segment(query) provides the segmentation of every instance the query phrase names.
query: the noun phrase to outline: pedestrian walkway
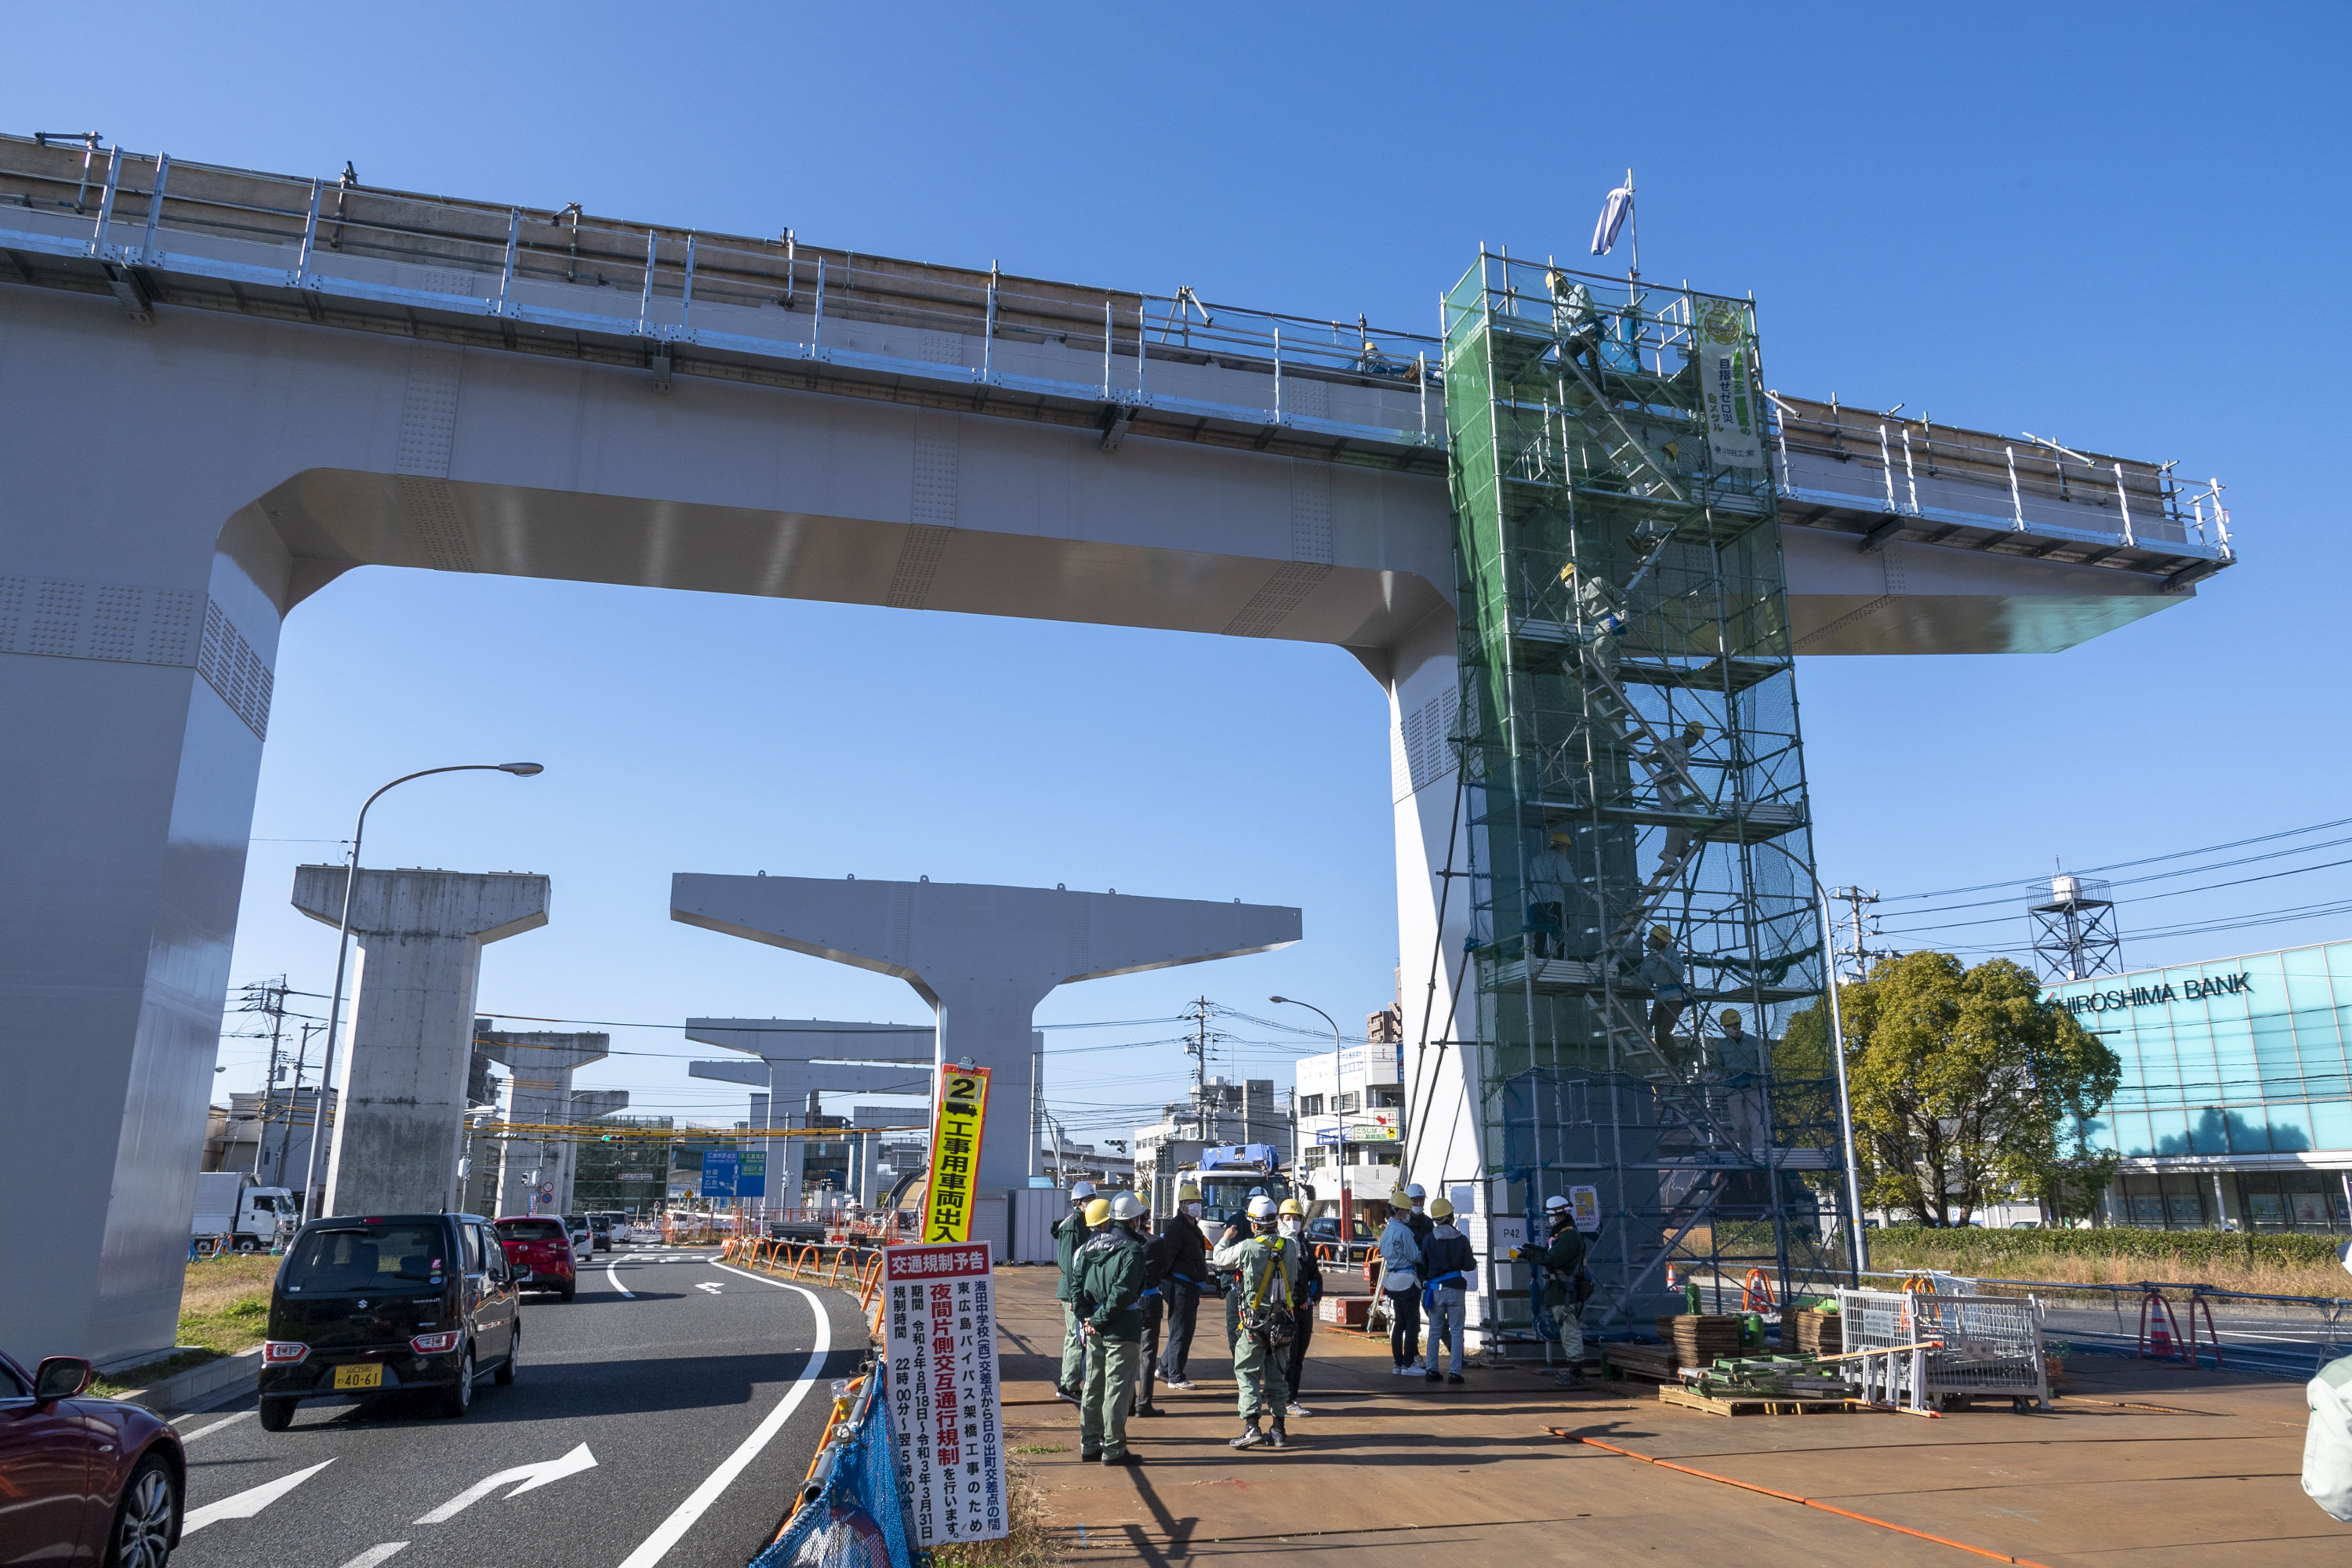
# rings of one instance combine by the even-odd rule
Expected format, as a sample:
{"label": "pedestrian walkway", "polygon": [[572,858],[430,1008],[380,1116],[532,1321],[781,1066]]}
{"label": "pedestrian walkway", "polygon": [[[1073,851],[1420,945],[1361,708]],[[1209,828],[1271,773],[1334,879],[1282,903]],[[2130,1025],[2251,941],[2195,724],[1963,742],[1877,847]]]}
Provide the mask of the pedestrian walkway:
{"label": "pedestrian walkway", "polygon": [[[1238,1426],[1219,1301],[1203,1301],[1191,1368],[1195,1393],[1158,1394],[1163,1415],[1132,1422],[1129,1442],[1148,1465],[1132,1472],[1077,1462],[1077,1409],[1053,1397],[1061,1331],[1051,1268],[1005,1268],[998,1293],[1008,1445],[1030,1468],[1069,1562],[1165,1565],[1277,1552],[1285,1568],[1427,1568],[1433,1551],[1463,1564],[1505,1562],[1594,1564],[1736,1560],[1745,1568],[1874,1563],[1937,1564],[2012,1560],[2061,1568],[2352,1563],[2352,1533],[2314,1506],[2298,1487],[2305,1415],[2300,1385],[2093,1357],[2050,1415],[1987,1409],[1932,1420],[1895,1415],[1719,1417],[1660,1405],[1652,1384],[1596,1383],[1589,1392],[1556,1391],[1543,1371],[1474,1371],[1462,1387],[1392,1376],[1385,1342],[1318,1328],[1308,1358],[1305,1403],[1315,1414],[1289,1422],[1294,1447],[1280,1453],[1227,1447]],[[1549,1434],[1554,1426],[1686,1468],[1671,1469]],[[1810,1508],[1731,1481],[1828,1505]]]}

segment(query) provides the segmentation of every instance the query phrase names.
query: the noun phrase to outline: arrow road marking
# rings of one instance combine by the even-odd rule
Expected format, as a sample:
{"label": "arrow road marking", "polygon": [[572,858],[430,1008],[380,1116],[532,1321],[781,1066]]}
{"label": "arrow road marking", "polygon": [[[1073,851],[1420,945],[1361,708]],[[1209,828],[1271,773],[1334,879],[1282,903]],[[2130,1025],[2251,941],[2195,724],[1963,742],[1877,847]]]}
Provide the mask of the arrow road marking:
{"label": "arrow road marking", "polygon": [[584,1441],[562,1458],[512,1468],[493,1475],[469,1488],[437,1509],[417,1519],[417,1524],[437,1524],[447,1521],[502,1486],[518,1481],[522,1483],[506,1496],[508,1500],[567,1476],[597,1467],[597,1461]]}
{"label": "arrow road marking", "polygon": [[709,1293],[715,1296],[719,1294],[723,1289],[722,1284],[714,1282],[701,1282],[697,1285],[697,1289]]}
{"label": "arrow road marking", "polygon": [[635,1293],[630,1291],[622,1285],[617,1274],[617,1263],[611,1263],[606,1266],[607,1276],[613,1286],[624,1298],[635,1300]]}
{"label": "arrow road marking", "polygon": [[184,1537],[221,1520],[251,1518],[334,1462],[331,1459],[189,1512],[183,1521],[182,1532]]}
{"label": "arrow road marking", "polygon": [[406,1541],[382,1543],[372,1548],[344,1564],[342,1568],[378,1568],[407,1545]]}
{"label": "arrow road marking", "polygon": [[830,1355],[832,1329],[826,1306],[814,1293],[800,1286],[751,1273],[714,1261],[711,1265],[754,1281],[792,1292],[805,1300],[814,1315],[814,1344],[803,1373],[754,1430],[622,1564],[620,1568],[654,1568],[719,1497],[758,1456],[814,1388]]}

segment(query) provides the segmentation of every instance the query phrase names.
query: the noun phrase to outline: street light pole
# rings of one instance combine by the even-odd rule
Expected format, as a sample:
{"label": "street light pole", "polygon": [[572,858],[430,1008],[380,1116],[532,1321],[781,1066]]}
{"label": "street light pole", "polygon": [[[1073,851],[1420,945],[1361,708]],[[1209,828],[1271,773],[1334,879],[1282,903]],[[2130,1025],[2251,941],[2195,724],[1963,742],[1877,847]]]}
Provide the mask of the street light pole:
{"label": "street light pole", "polygon": [[319,1148],[327,1120],[327,1102],[334,1063],[347,963],[350,922],[366,815],[377,799],[398,785],[424,776],[459,771],[499,771],[524,778],[544,772],[542,763],[511,763],[500,764],[461,764],[422,770],[393,780],[372,794],[359,810],[347,859],[345,887],[338,929],[338,952],[323,1057],[304,1182],[300,1195],[303,1221],[312,1218],[309,1206],[317,1176]]}
{"label": "street light pole", "polygon": [[1861,1275],[1868,1268],[1867,1243],[1860,1196],[1859,1179],[1847,1069],[1845,1061],[1833,927],[1827,890],[1816,876],[1811,876],[1817,896],[1817,910],[1822,924],[1832,1047],[1845,1173],[1850,1230],[1850,1253],[1858,1288]]}
{"label": "street light pole", "polygon": [[1351,1192],[1349,1182],[1345,1113],[1337,1109],[1339,1089],[1339,1057],[1345,1051],[1339,1026],[1328,1014],[1312,1005],[1278,995],[1269,996],[1270,1003],[1303,1006],[1323,1017],[1332,1028],[1335,1045],[1334,1110],[1339,1121],[1340,1219],[1340,1242],[1343,1251],[1352,1242],[1355,1227]]}

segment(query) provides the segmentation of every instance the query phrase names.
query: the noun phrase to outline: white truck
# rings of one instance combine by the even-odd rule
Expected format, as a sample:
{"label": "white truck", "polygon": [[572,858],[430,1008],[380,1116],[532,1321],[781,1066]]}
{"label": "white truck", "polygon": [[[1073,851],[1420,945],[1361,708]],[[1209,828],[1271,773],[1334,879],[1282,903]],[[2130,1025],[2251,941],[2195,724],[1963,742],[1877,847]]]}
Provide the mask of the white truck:
{"label": "white truck", "polygon": [[199,1173],[191,1231],[192,1240],[212,1238],[217,1246],[248,1253],[275,1247],[282,1230],[290,1232],[297,1217],[293,1196],[289,1189],[254,1185],[252,1175],[244,1172]]}

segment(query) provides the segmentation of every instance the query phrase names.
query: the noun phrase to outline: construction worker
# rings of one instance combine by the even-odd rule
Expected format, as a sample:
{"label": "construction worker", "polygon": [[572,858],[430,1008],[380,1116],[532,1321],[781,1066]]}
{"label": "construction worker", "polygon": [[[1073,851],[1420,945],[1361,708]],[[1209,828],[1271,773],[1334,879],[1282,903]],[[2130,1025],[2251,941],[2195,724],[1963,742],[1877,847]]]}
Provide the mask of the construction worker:
{"label": "construction worker", "polygon": [[1421,1184],[1408,1184],[1404,1190],[1409,1200],[1410,1206],[1405,1217],[1406,1223],[1412,1230],[1417,1241],[1425,1244],[1433,1227],[1434,1221],[1426,1211],[1426,1190]]}
{"label": "construction worker", "polygon": [[1566,853],[1575,838],[1573,829],[1563,826],[1549,834],[1546,847],[1529,857],[1526,864],[1527,930],[1527,953],[1529,958],[1565,956],[1564,910],[1578,879]]}
{"label": "construction worker", "polygon": [[1162,1286],[1166,1306],[1167,1342],[1158,1368],[1159,1378],[1171,1390],[1188,1392],[1194,1386],[1186,1377],[1187,1362],[1195,1330],[1200,1296],[1211,1280],[1206,1242],[1198,1223],[1202,1204],[1200,1189],[1188,1182],[1178,1188],[1178,1208],[1162,1227],[1167,1255],[1166,1272]]}
{"label": "construction worker", "polygon": [[1072,1302],[1076,1288],[1076,1255],[1087,1238],[1086,1206],[1095,1199],[1096,1188],[1090,1181],[1079,1180],[1070,1190],[1070,1210],[1052,1226],[1059,1274],[1055,1298],[1063,1304],[1066,1331],[1056,1390],[1058,1397],[1076,1404],[1081,1399],[1084,1373],[1085,1342]]}
{"label": "construction worker", "polygon": [[1381,1290],[1387,1303],[1391,1330],[1392,1374],[1407,1375],[1417,1370],[1420,1316],[1420,1239],[1407,1220],[1412,1212],[1409,1192],[1401,1186],[1390,1194],[1390,1216],[1377,1242],[1381,1268]]}
{"label": "construction worker", "polygon": [[1139,1304],[1142,1313],[1141,1348],[1137,1371],[1140,1389],[1133,1414],[1149,1416],[1160,1415],[1153,1399],[1160,1340],[1169,1255],[1167,1235],[1154,1233],[1140,1194],[1137,1195],[1143,1215],[1136,1222],[1137,1234],[1142,1238],[1145,1274]]}
{"label": "construction worker", "polygon": [[[2352,1356],[2326,1363],[2305,1387],[2309,1415],[2301,1476],[2303,1489],[2331,1518],[2352,1523]],[[2352,1242],[2338,1248],[2339,1263],[2352,1272]]]}
{"label": "construction worker", "polygon": [[1580,571],[1572,561],[1562,565],[1559,580],[1572,595],[1576,615],[1587,640],[1585,654],[1588,665],[1612,679],[1619,658],[1619,636],[1626,622],[1626,605],[1622,596],[1605,576]]}
{"label": "construction worker", "polygon": [[1316,1321],[1317,1307],[1324,1289],[1320,1262],[1305,1238],[1306,1212],[1297,1198],[1284,1199],[1277,1208],[1279,1236],[1297,1253],[1299,1268],[1297,1285],[1297,1310],[1295,1314],[1295,1332],[1288,1350],[1285,1379],[1287,1395],[1286,1415],[1295,1417],[1310,1415],[1311,1412],[1300,1403],[1304,1362]]}
{"label": "construction worker", "polygon": [[[1454,1210],[1450,1201],[1440,1198],[1427,1205],[1433,1227],[1422,1250],[1423,1304],[1428,1315],[1429,1333],[1425,1367],[1425,1380],[1463,1384],[1465,1308],[1467,1284],[1475,1277],[1476,1262],[1469,1239],[1453,1224]],[[1451,1360],[1447,1371],[1441,1374],[1440,1363],[1448,1349]]]}
{"label": "construction worker", "polygon": [[1682,961],[1673,948],[1672,932],[1665,925],[1653,925],[1648,934],[1645,952],[1631,976],[1637,984],[1650,987],[1654,997],[1649,1020],[1654,1048],[1658,1056],[1679,1073],[1684,1064],[1673,1031],[1689,1003]]}
{"label": "construction worker", "polygon": [[1752,1075],[1762,1069],[1758,1040],[1745,1033],[1742,1016],[1737,1009],[1726,1008],[1717,1020],[1723,1037],[1718,1049],[1722,1069],[1730,1076]]}
{"label": "construction worker", "polygon": [[[1287,1346],[1296,1328],[1297,1286],[1300,1247],[1276,1234],[1277,1210],[1274,1199],[1261,1193],[1248,1199],[1246,1237],[1220,1246],[1213,1258],[1217,1267],[1235,1272],[1234,1296],[1241,1300],[1240,1328],[1234,1363],[1242,1431],[1229,1445],[1242,1450],[1264,1443],[1277,1449],[1287,1446],[1285,1420],[1289,1404],[1286,1379]],[[1271,1416],[1270,1431],[1260,1431],[1261,1417]]]}
{"label": "construction worker", "polygon": [[1512,1256],[1538,1265],[1544,1271],[1542,1309],[1557,1328],[1567,1366],[1555,1379],[1556,1387],[1581,1387],[1584,1383],[1583,1361],[1584,1352],[1579,1283],[1588,1252],[1587,1241],[1574,1223],[1572,1206],[1567,1197],[1555,1194],[1544,1202],[1550,1234],[1547,1243],[1518,1247]]}
{"label": "construction worker", "polygon": [[1146,1273],[1143,1243],[1135,1227],[1145,1209],[1134,1192],[1122,1191],[1110,1200],[1096,1199],[1087,1207],[1090,1234],[1078,1254],[1078,1275],[1074,1302],[1087,1345],[1081,1411],[1080,1459],[1097,1459],[1106,1466],[1140,1464],[1141,1459],[1128,1450],[1126,1426],[1134,1394],[1143,1317],[1139,1304]]}
{"label": "construction worker", "polygon": [[[1678,736],[1662,737],[1639,759],[1650,769],[1659,805],[1666,811],[1687,813],[1703,811],[1708,804],[1706,796],[1694,788],[1696,780],[1690,775],[1690,756],[1706,732],[1700,721],[1687,721]],[[1657,875],[1667,879],[1679,872],[1693,846],[1687,828],[1675,825],[1666,829]]]}

